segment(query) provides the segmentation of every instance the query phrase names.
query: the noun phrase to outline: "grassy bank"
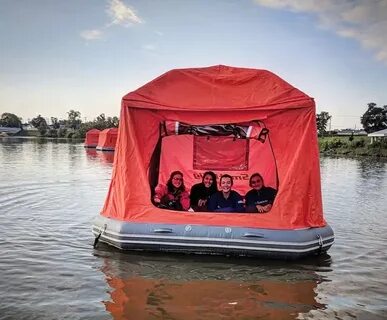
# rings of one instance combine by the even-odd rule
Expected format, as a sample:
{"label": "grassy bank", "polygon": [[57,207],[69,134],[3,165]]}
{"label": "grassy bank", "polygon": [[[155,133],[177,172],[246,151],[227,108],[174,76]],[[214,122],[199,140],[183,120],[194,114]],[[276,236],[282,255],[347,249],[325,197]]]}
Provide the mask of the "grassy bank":
{"label": "grassy bank", "polygon": [[359,137],[335,136],[328,137],[319,137],[319,145],[320,153],[326,155],[335,155],[358,156],[366,156],[383,157],[387,157],[387,140],[374,142],[375,143],[371,144],[371,138],[364,136]]}

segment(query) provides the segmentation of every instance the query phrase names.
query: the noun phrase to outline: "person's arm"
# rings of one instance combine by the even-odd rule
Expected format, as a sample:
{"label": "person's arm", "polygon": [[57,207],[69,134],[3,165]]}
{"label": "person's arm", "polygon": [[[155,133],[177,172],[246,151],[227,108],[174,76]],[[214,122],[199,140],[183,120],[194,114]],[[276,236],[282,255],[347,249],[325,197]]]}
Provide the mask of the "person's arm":
{"label": "person's arm", "polygon": [[180,203],[182,207],[183,210],[186,211],[190,208],[190,199],[189,195],[187,191],[183,191],[185,192],[182,192],[180,199]]}
{"label": "person's arm", "polygon": [[262,213],[266,213],[270,211],[275,198],[276,194],[277,191],[274,189],[269,187],[265,190],[264,194],[264,198],[266,199],[268,203],[264,205],[257,206],[258,211]]}
{"label": "person's arm", "polygon": [[217,204],[217,193],[215,193],[211,195],[208,201],[207,206],[208,211],[214,212],[216,210]]}
{"label": "person's arm", "polygon": [[191,207],[197,206],[198,204],[199,196],[198,191],[198,187],[199,186],[195,185],[191,188],[190,199],[190,203]]}
{"label": "person's arm", "polygon": [[255,208],[255,201],[253,193],[252,194],[251,189],[245,196],[245,201],[246,207],[254,206]]}
{"label": "person's arm", "polygon": [[153,198],[153,201],[157,204],[159,204],[160,203],[162,198],[166,195],[167,191],[166,193],[167,189],[166,186],[162,185],[163,184],[158,184],[155,189],[155,194]]}
{"label": "person's arm", "polygon": [[268,188],[268,192],[269,190],[268,195],[269,193],[268,197],[269,203],[272,205],[276,196],[277,192],[277,190],[272,188]]}
{"label": "person's arm", "polygon": [[255,213],[257,212],[257,208],[256,207],[253,192],[252,194],[251,190],[246,194],[245,199],[245,211],[249,213]]}
{"label": "person's arm", "polygon": [[236,200],[235,207],[235,212],[245,212],[243,198],[239,193],[235,191],[235,196]]}

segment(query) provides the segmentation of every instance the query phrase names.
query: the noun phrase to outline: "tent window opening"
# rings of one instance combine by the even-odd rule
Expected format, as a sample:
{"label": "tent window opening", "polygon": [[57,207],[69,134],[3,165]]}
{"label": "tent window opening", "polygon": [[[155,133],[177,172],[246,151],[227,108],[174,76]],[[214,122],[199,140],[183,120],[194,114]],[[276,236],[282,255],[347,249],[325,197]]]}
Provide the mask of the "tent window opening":
{"label": "tent window opening", "polygon": [[[264,126],[257,122],[242,124],[193,125],[172,121],[166,121],[161,124],[160,131],[160,137],[152,157],[148,174],[151,190],[152,201],[155,206],[172,210],[185,211],[242,212],[259,212],[255,203],[259,206],[268,208],[265,212],[269,211],[276,195],[278,187],[276,164],[268,135],[270,131]],[[230,198],[227,198],[223,188],[221,178],[224,174],[231,178]],[[211,192],[204,188],[206,173],[210,171],[213,175],[214,187]],[[218,193],[216,206],[209,206],[211,198],[214,192]],[[206,201],[192,201],[202,192],[206,193]],[[247,199],[255,204],[251,207],[247,207]],[[231,201],[238,208],[228,208]],[[260,189],[258,193],[250,192],[254,189]],[[257,186],[262,185],[261,189]]]}

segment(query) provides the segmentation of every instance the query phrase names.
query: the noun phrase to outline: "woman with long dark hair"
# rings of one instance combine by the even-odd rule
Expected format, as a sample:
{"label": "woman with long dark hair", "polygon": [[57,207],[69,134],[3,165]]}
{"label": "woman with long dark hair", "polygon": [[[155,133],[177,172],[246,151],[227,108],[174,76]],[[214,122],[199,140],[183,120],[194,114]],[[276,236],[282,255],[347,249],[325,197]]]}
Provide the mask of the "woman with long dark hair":
{"label": "woman with long dark hair", "polygon": [[269,212],[271,208],[275,198],[277,192],[278,191],[270,187],[265,187],[263,177],[259,173],[255,173],[250,177],[249,184],[252,189],[247,193],[245,197],[246,207],[246,212],[253,212],[264,213]]}
{"label": "woman with long dark hair", "polygon": [[166,185],[160,184],[155,188],[155,194],[153,200],[156,206],[167,209],[182,211],[187,211],[190,206],[189,194],[185,189],[184,183],[183,176],[182,172],[178,171],[173,171],[170,176],[169,180],[168,180]]}
{"label": "woman with long dark hair", "polygon": [[190,197],[190,201],[191,207],[194,211],[199,211],[203,212],[207,211],[207,204],[209,197],[213,194],[218,191],[217,188],[217,184],[216,177],[215,173],[211,171],[208,171],[203,174],[202,182],[194,185],[191,189]]}

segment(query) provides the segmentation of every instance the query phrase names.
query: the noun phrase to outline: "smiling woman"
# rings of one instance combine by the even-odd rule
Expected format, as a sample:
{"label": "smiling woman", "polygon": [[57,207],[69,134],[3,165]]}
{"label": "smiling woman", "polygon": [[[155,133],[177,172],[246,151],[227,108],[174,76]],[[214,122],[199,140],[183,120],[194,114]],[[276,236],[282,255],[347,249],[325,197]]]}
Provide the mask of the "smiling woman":
{"label": "smiling woman", "polygon": [[230,175],[226,174],[221,176],[220,181],[220,191],[217,192],[210,197],[208,207],[209,211],[232,212],[243,212],[244,210],[243,203],[243,199],[241,195],[236,191],[232,190],[233,183],[233,179]]}
{"label": "smiling woman", "polygon": [[196,184],[191,188],[190,195],[190,202],[191,208],[195,211],[203,212],[208,211],[207,203],[211,195],[217,192],[217,182],[216,175],[213,171],[208,171],[203,174],[203,178],[201,183]]}
{"label": "smiling woman", "polygon": [[168,181],[166,185],[161,184],[157,186],[155,190],[155,194],[153,198],[155,205],[162,208],[181,211],[184,210],[188,210],[190,204],[188,192],[185,189],[183,175],[179,170],[172,172]]}
{"label": "smiling woman", "polygon": [[278,191],[274,189],[266,186],[265,187],[263,177],[258,173],[254,173],[250,178],[249,184],[252,188],[246,195],[246,212],[255,212],[264,213],[269,212],[272,207],[277,192]]}

